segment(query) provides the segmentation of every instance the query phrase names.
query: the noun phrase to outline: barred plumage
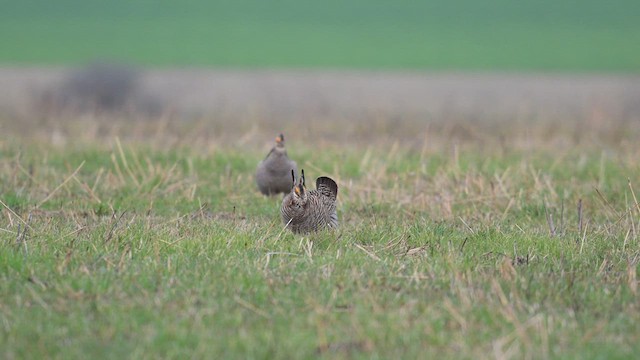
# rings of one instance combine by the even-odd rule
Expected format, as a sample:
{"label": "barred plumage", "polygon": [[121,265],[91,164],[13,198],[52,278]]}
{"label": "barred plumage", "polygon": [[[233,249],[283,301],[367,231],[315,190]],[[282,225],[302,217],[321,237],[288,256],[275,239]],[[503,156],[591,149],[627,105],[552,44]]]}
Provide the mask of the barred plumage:
{"label": "barred plumage", "polygon": [[[304,170],[302,170],[302,177],[298,181],[291,191],[283,200],[281,208],[281,216],[285,225],[295,233],[303,233],[315,232],[325,228],[338,228],[338,221],[336,203],[338,188],[334,180],[327,177],[319,177],[316,181],[316,190],[306,190],[304,175]],[[293,171],[290,176],[295,183],[294,175]]]}
{"label": "barred plumage", "polygon": [[284,137],[281,133],[276,139],[276,144],[271,150],[264,160],[259,163],[256,172],[256,182],[260,192],[266,195],[270,195],[280,193],[288,193],[294,185],[293,181],[290,175],[292,170],[297,172],[297,167],[296,162],[288,158],[284,143]]}

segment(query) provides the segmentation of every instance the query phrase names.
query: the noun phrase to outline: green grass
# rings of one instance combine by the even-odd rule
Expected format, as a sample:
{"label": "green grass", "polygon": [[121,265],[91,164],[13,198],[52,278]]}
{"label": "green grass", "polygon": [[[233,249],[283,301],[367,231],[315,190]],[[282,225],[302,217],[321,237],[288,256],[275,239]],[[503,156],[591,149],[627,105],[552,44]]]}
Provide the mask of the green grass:
{"label": "green grass", "polygon": [[[114,138],[79,139],[63,147],[35,137],[0,141],[0,199],[4,202],[0,215],[0,358],[314,358],[521,357],[536,358],[629,358],[638,353],[640,312],[637,289],[640,214],[631,189],[640,190],[637,131],[617,131],[630,137],[610,141],[581,124],[587,140],[564,148],[531,123],[525,148],[516,136],[507,139],[502,148],[466,141],[454,153],[445,145],[458,142],[431,129],[431,138],[424,144],[407,141],[389,146],[386,134],[346,145],[316,141],[305,133],[287,132],[289,151],[310,176],[328,175],[338,179],[340,230],[302,237],[283,232],[278,213],[279,199],[260,196],[253,182],[254,165],[264,156],[263,142],[273,134],[252,137],[251,145],[237,146],[188,132],[174,134],[182,141],[169,147],[165,139],[134,140],[130,130],[121,130],[122,144]],[[578,200],[583,199],[583,230],[579,232]],[[548,217],[552,217],[556,235],[551,235]]]}
{"label": "green grass", "polygon": [[113,59],[142,65],[165,66],[186,66],[263,67],[274,68],[297,67],[396,69],[596,71],[637,72],[640,68],[640,47],[636,43],[640,36],[640,6],[637,1],[619,0],[607,4],[597,1],[538,1],[527,4],[504,0],[447,2],[443,1],[418,2],[414,1],[388,2],[359,0],[353,1],[214,1],[193,0],[181,2],[161,1],[91,1],[65,0],[48,3],[29,1],[3,1],[0,17],[0,46],[0,62],[16,64],[78,64],[97,59]]}

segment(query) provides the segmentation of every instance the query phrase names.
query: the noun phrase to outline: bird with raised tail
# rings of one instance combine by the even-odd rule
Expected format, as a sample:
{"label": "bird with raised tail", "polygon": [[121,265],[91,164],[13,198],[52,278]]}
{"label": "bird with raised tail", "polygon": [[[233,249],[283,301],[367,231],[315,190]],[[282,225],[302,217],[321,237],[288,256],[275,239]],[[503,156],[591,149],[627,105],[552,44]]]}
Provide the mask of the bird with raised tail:
{"label": "bird with raised tail", "polygon": [[280,193],[286,193],[290,192],[294,184],[291,178],[291,171],[297,172],[297,163],[289,158],[285,146],[284,136],[281,133],[276,139],[276,144],[270,151],[264,160],[259,163],[256,172],[256,181],[258,188],[263,195],[272,195]]}
{"label": "bird with raised tail", "polygon": [[304,234],[312,232],[316,232],[323,229],[334,229],[338,227],[338,220],[336,206],[338,187],[335,181],[328,177],[320,177],[316,179],[316,190],[307,190],[305,182],[304,170],[302,170],[302,175],[296,182],[295,177],[295,172],[291,172],[291,179],[295,185],[290,189],[290,193],[283,198],[281,209],[281,216],[284,224],[293,232],[297,234]]}

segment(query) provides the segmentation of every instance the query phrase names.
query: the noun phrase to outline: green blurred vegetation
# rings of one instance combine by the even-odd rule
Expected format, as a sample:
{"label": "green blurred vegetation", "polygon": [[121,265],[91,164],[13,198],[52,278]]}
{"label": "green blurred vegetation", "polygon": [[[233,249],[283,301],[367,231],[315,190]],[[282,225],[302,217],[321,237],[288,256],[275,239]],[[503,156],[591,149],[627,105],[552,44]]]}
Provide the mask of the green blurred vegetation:
{"label": "green blurred vegetation", "polygon": [[[302,237],[283,231],[279,216],[280,197],[266,198],[257,193],[253,179],[254,166],[264,155],[258,145],[224,146],[208,151],[202,146],[189,145],[166,148],[166,139],[149,137],[144,141],[123,143],[107,138],[72,146],[57,146],[41,141],[0,142],[0,346],[0,358],[271,358],[275,359],[346,358],[474,358],[481,354],[510,354],[510,358],[630,358],[640,350],[638,336],[638,213],[635,195],[640,172],[636,159],[638,142],[616,147],[615,155],[603,158],[597,140],[580,148],[561,151],[536,135],[536,150],[503,152],[497,149],[426,152],[422,157],[404,144],[393,152],[378,143],[385,135],[357,147],[306,146],[294,139],[289,145],[290,154],[313,176],[327,174],[339,180],[339,230]],[[582,199],[584,216],[574,207]]]}
{"label": "green blurred vegetation", "polygon": [[609,2],[593,1],[556,1],[516,2],[504,0],[474,1],[406,1],[390,2],[362,0],[350,1],[210,1],[198,0],[180,1],[97,1],[63,0],[54,2],[32,1],[2,1],[0,16],[0,62],[7,64],[78,64],[97,59],[109,59],[153,66],[205,66],[282,68],[287,67],[497,70],[606,71],[638,71],[640,66],[640,1],[625,0]]}

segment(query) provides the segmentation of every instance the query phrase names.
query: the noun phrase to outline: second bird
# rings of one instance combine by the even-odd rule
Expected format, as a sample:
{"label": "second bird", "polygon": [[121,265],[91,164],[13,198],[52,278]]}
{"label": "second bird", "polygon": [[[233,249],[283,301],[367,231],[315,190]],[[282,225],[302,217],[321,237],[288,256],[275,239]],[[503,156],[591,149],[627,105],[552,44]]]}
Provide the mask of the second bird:
{"label": "second bird", "polygon": [[295,161],[289,159],[285,146],[284,137],[281,133],[276,139],[276,145],[273,147],[264,160],[259,163],[256,173],[256,182],[259,189],[262,194],[269,195],[280,193],[286,193],[290,192],[294,184],[291,175],[291,171],[297,172],[297,166]]}

